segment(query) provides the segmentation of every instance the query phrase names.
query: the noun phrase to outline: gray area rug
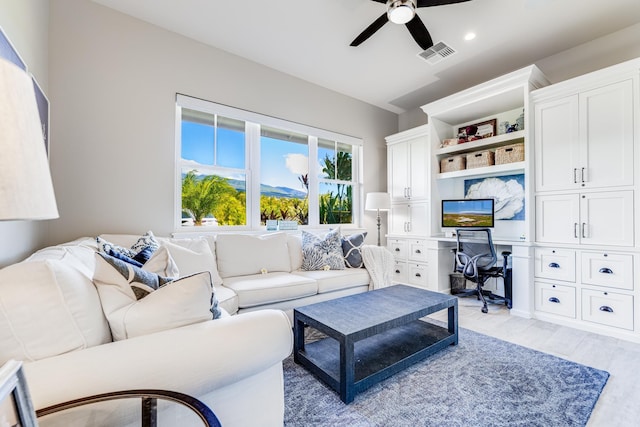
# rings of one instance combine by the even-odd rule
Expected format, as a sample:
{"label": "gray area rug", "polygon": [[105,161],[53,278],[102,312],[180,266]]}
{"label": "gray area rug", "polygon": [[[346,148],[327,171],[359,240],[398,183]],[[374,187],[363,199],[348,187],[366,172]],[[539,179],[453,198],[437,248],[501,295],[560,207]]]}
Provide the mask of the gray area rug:
{"label": "gray area rug", "polygon": [[284,360],[285,426],[292,427],[328,426],[363,427],[386,426],[401,427],[433,426],[444,427],[495,426],[525,426],[564,427],[585,425],[609,376],[607,372],[592,368],[461,328],[458,346],[452,346],[360,393],[351,404],[345,406],[336,393],[295,362],[292,356]]}

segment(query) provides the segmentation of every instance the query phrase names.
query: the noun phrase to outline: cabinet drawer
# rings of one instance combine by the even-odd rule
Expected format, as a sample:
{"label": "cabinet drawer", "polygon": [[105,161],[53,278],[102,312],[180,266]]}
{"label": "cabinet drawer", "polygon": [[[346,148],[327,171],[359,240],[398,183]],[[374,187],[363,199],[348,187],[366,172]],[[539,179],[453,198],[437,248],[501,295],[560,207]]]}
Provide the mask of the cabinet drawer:
{"label": "cabinet drawer", "polygon": [[404,240],[394,239],[388,240],[388,245],[390,250],[394,255],[395,259],[407,259],[407,242]]}
{"label": "cabinet drawer", "polygon": [[575,264],[576,256],[575,251],[571,250],[546,248],[535,248],[535,277],[574,282],[575,282]]}
{"label": "cabinet drawer", "polygon": [[397,283],[402,283],[406,284],[408,281],[408,267],[406,262],[396,261],[394,265],[393,274],[393,281]]}
{"label": "cabinet drawer", "polygon": [[408,266],[409,274],[409,284],[410,284],[422,287],[427,287],[427,266],[423,264],[413,264],[409,263],[409,268]]}
{"label": "cabinet drawer", "polygon": [[574,287],[547,283],[535,282],[535,309],[539,311],[574,318],[576,317],[576,291]]}
{"label": "cabinet drawer", "polygon": [[633,296],[608,292],[582,289],[582,319],[588,321],[604,325],[633,330]]}
{"label": "cabinet drawer", "polygon": [[409,254],[408,256],[410,260],[419,261],[427,261],[427,257],[426,244],[425,240],[413,240],[409,242],[410,248]]}
{"label": "cabinet drawer", "polygon": [[582,282],[589,284],[629,290],[633,290],[633,256],[629,254],[618,254],[587,252],[582,252]]}

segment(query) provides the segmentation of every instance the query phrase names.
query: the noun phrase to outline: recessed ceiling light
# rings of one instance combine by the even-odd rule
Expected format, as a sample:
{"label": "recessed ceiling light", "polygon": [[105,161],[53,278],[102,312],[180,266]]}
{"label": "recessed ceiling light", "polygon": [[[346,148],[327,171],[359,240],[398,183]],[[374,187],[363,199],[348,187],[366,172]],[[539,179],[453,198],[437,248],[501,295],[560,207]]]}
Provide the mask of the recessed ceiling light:
{"label": "recessed ceiling light", "polygon": [[475,39],[476,35],[476,34],[472,32],[468,32],[464,37],[465,40],[468,41]]}

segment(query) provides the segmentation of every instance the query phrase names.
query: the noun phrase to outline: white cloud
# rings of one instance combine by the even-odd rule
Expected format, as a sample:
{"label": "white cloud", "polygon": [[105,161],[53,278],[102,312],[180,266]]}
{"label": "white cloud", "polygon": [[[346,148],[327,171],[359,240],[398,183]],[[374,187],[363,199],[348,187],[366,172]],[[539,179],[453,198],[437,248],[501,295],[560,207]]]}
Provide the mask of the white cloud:
{"label": "white cloud", "polygon": [[286,155],[285,160],[285,164],[288,170],[294,174],[301,175],[308,174],[309,169],[308,164],[308,157],[302,154],[291,153]]}

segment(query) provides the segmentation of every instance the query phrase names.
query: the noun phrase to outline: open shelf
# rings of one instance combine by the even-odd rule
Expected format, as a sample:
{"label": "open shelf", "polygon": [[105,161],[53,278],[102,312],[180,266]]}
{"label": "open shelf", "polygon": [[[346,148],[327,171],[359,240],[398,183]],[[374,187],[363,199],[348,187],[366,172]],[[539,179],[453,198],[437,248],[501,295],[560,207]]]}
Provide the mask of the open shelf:
{"label": "open shelf", "polygon": [[464,177],[472,176],[477,177],[496,175],[496,176],[502,174],[509,172],[524,172],[525,168],[525,161],[521,162],[516,162],[505,164],[482,167],[442,173],[436,175],[436,179],[444,179]]}
{"label": "open shelf", "polygon": [[483,149],[493,148],[513,143],[524,142],[525,134],[525,130],[521,130],[519,131],[502,134],[495,136],[478,140],[445,147],[435,150],[435,154],[438,156],[464,153],[476,151]]}

